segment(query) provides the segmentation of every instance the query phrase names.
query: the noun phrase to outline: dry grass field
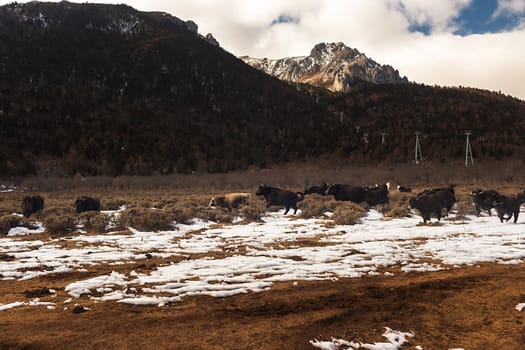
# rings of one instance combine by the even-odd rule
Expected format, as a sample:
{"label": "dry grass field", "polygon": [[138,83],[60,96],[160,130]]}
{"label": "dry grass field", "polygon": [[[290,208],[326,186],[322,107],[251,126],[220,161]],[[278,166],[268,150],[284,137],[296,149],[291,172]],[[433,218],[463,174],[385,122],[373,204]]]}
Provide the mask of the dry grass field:
{"label": "dry grass field", "polygon": [[[106,302],[98,303],[86,298],[80,301],[90,312],[52,310],[41,312],[31,308],[19,308],[0,313],[0,349],[309,349],[315,349],[308,341],[314,338],[328,340],[332,337],[364,342],[381,342],[384,325],[403,331],[414,331],[416,338],[402,349],[411,349],[418,345],[425,349],[448,349],[450,344],[467,349],[525,349],[525,323],[521,313],[509,311],[525,299],[524,285],[525,269],[523,265],[501,265],[488,263],[436,272],[414,273],[396,273],[394,277],[383,275],[315,282],[277,283],[267,292],[220,298],[197,296],[168,307],[137,306]],[[230,192],[254,192],[261,183],[301,191],[305,186],[318,185],[325,181],[369,185],[388,181],[413,187],[414,191],[455,183],[458,215],[473,213],[469,193],[475,188],[493,188],[509,195],[525,189],[525,175],[522,164],[509,162],[466,168],[460,165],[408,165],[400,167],[365,167],[361,166],[335,167],[304,165],[226,174],[199,174],[162,177],[96,178],[32,178],[4,180],[5,185],[16,185],[16,191],[0,193],[0,235],[5,234],[13,223],[12,213],[21,212],[20,201],[24,194],[39,194],[45,198],[45,209],[35,217],[49,229],[37,239],[74,234],[75,225],[83,224],[86,232],[101,233],[107,224],[104,216],[96,213],[75,214],[73,203],[78,196],[89,195],[101,198],[102,210],[116,210],[125,204],[126,210],[113,230],[124,230],[127,226],[153,231],[168,229],[173,220],[184,223],[196,217],[227,224],[238,214],[227,210],[211,210],[208,206],[210,196]],[[0,281],[0,304],[16,299],[28,300],[36,296],[45,301],[68,296],[63,288],[80,277],[76,272],[50,275],[26,280]],[[330,198],[313,195],[298,204],[303,217],[315,217],[332,210],[347,224],[367,211],[358,205],[338,203]],[[409,214],[406,204],[410,195],[391,190],[391,203],[380,208],[385,216],[402,217]],[[90,276],[127,269],[153,269],[164,261],[155,258],[129,265],[92,267],[85,275]],[[257,221],[266,210],[263,200],[256,199],[239,211],[248,220]],[[54,289],[57,295],[51,296],[46,289]]]}

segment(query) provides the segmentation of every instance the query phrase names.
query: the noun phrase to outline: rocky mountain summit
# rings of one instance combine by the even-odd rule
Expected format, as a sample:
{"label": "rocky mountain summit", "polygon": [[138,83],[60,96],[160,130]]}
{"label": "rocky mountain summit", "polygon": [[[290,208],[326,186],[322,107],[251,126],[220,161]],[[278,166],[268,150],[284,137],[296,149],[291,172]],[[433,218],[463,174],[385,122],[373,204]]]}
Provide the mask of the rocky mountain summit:
{"label": "rocky mountain summit", "polygon": [[278,59],[256,58],[245,56],[239,57],[246,63],[266,73],[287,81],[304,83],[324,88],[336,92],[347,92],[359,82],[364,81],[376,84],[393,84],[408,83],[408,78],[400,76],[399,71],[388,65],[381,65],[357,50],[349,47],[342,43],[320,43],[313,48],[309,56],[302,56]]}

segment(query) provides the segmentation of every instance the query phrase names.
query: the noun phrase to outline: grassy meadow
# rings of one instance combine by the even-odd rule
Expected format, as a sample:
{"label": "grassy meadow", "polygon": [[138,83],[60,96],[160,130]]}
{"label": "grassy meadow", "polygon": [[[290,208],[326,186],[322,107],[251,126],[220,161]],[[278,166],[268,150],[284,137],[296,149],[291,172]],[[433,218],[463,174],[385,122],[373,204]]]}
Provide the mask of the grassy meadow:
{"label": "grassy meadow", "polygon": [[[302,192],[306,186],[319,185],[325,182],[364,185],[391,182],[390,203],[377,208],[387,217],[403,217],[411,215],[407,205],[409,197],[426,188],[456,183],[457,215],[474,214],[469,193],[475,188],[494,188],[502,193],[512,195],[523,190],[525,173],[521,171],[523,167],[520,162],[496,163],[466,167],[460,163],[454,164],[407,164],[395,166],[325,165],[305,163],[270,169],[252,169],[247,171],[224,174],[202,174],[136,177],[87,177],[77,176],[68,178],[52,177],[34,177],[4,180],[2,184],[15,187],[14,191],[0,193],[0,234],[6,234],[11,227],[22,226],[31,227],[36,220],[42,222],[49,234],[71,234],[80,224],[86,232],[98,232],[124,230],[128,227],[146,231],[171,230],[173,221],[189,224],[194,219],[208,220],[224,224],[230,223],[236,218],[249,221],[259,221],[266,211],[281,209],[277,207],[267,208],[263,198],[254,196],[258,185],[264,184]],[[298,205],[301,212],[297,215],[304,218],[321,217],[327,212],[333,212],[332,220],[338,224],[356,224],[367,211],[367,205],[335,201],[332,196],[308,195]],[[249,204],[232,211],[221,208],[210,208],[208,204],[211,196],[231,192],[247,192],[252,194]],[[103,211],[122,209],[117,221],[104,213],[90,212],[75,214],[74,203],[76,198],[84,195],[99,197]],[[33,216],[28,220],[12,213],[21,213],[21,201],[24,195],[39,194],[45,199],[44,210]],[[401,193],[396,190],[398,184],[413,187],[413,193]]]}

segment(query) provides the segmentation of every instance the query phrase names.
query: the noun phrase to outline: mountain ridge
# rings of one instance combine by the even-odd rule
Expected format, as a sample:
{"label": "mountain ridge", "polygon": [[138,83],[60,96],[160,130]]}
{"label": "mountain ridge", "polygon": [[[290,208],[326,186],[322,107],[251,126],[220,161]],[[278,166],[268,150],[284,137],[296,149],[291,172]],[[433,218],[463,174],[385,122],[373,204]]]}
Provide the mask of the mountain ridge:
{"label": "mountain ridge", "polygon": [[[305,145],[300,133],[308,135],[317,134],[316,124],[330,129],[328,111],[311,99],[308,94],[252,68],[178,21],[165,14],[138,11],[126,5],[112,5],[32,2],[24,4],[11,4],[0,7],[0,71],[4,72],[0,87],[0,174],[9,175],[39,173],[54,170],[39,165],[43,159],[54,159],[65,174],[112,175],[206,171],[219,172],[286,161],[292,158],[329,151],[332,147],[329,140],[320,140],[313,146]],[[137,22],[139,30],[128,31],[129,24]]]}
{"label": "mountain ridge", "polygon": [[408,83],[408,78],[400,76],[399,72],[389,65],[382,65],[367,57],[356,49],[351,48],[340,42],[335,43],[320,43],[314,46],[308,56],[300,56],[277,59],[260,58],[254,58],[247,56],[239,57],[246,63],[262,71],[285,81],[308,84],[335,92],[348,92],[362,81],[377,84],[395,84]]}

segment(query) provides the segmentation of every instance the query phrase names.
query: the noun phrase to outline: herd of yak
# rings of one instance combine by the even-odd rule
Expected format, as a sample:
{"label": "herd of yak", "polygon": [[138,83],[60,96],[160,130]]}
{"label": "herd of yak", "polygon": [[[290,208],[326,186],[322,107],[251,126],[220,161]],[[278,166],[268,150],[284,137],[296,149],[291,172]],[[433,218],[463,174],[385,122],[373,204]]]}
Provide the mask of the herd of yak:
{"label": "herd of yak", "polygon": [[[36,213],[44,208],[44,200],[41,196],[37,195],[33,195],[29,196],[25,196],[22,201],[22,213],[24,217],[29,218],[32,214]],[[75,208],[77,214],[88,211],[100,211],[101,208],[100,199],[86,196],[78,197],[75,203]]]}
{"label": "herd of yak", "polygon": [[[366,187],[338,184],[326,184],[305,188],[303,192],[295,192],[283,189],[261,185],[254,195],[264,197],[267,208],[271,206],[285,206],[285,216],[290,209],[294,209],[294,215],[298,211],[297,203],[304,199],[305,195],[316,194],[332,196],[338,201],[349,201],[357,203],[365,202],[370,206],[389,203],[389,193],[390,183]],[[515,224],[517,221],[521,204],[525,202],[525,190],[514,196],[503,195],[494,190],[479,190],[472,191],[472,198],[478,217],[483,209],[491,216],[491,210],[495,209],[501,222],[510,220],[513,216]],[[457,201],[455,196],[454,185],[446,187],[427,189],[409,199],[409,208],[418,210],[425,224],[433,216],[440,220],[443,215],[447,215]],[[251,195],[247,193],[230,193],[220,196],[213,196],[209,203],[209,207],[220,207],[230,209],[237,209],[242,205],[247,204]],[[44,199],[39,195],[24,196],[22,203],[22,213],[26,218],[44,208]],[[84,196],[78,198],[75,202],[76,214],[88,211],[100,211],[101,205],[98,198]],[[399,192],[412,192],[409,187],[397,186]]]}

